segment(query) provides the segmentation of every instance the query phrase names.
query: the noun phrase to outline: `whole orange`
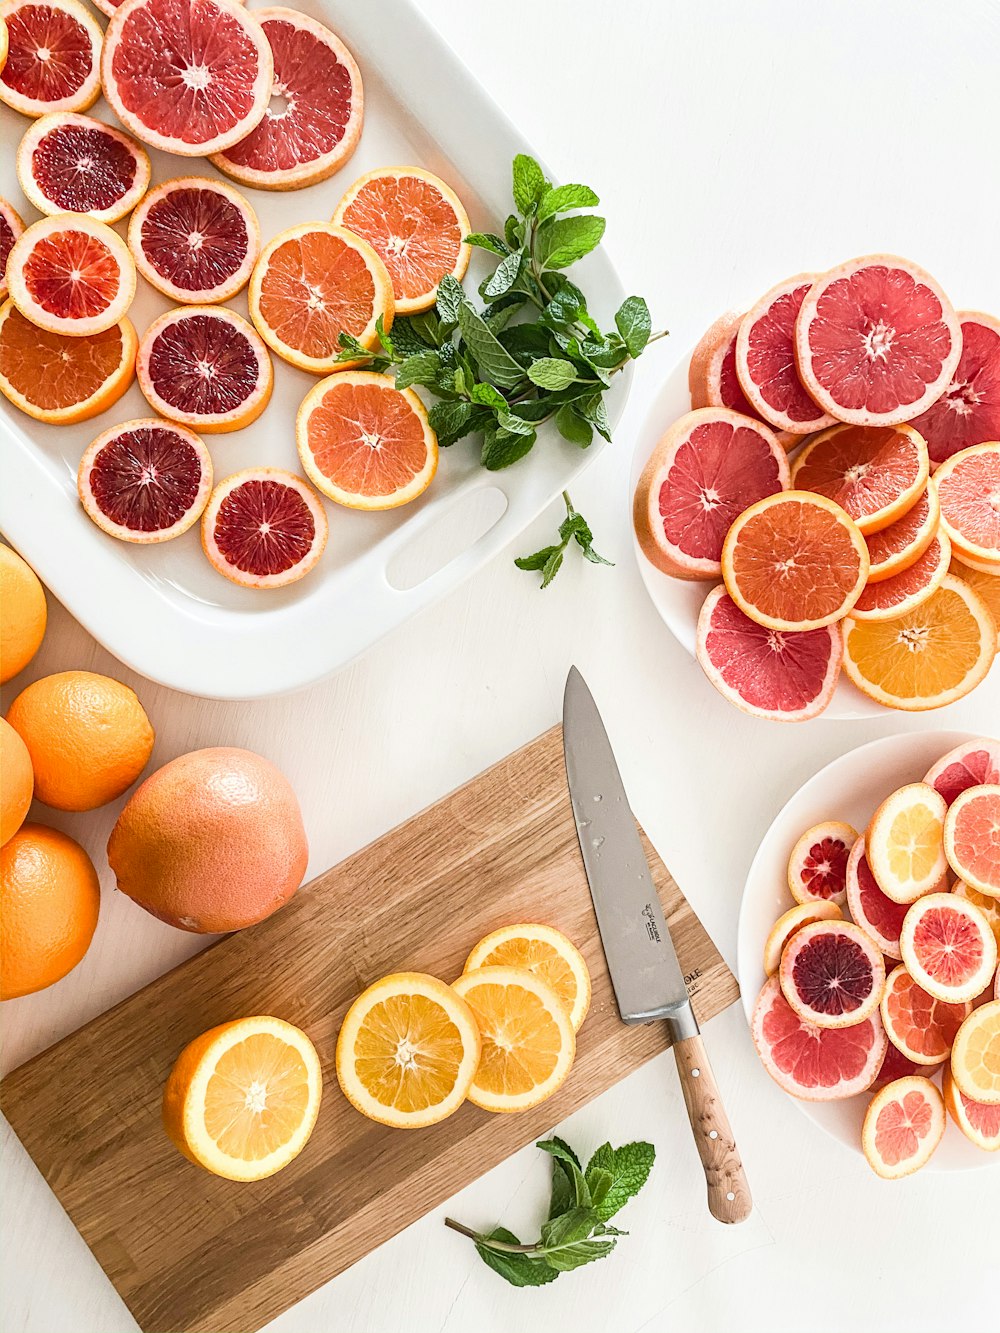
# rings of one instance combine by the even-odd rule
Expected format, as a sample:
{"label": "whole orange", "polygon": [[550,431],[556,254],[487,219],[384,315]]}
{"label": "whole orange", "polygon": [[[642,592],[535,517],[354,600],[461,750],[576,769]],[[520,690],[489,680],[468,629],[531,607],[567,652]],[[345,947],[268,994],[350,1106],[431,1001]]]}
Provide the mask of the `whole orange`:
{"label": "whole orange", "polygon": [[44,590],[38,578],[24,560],[9,547],[0,544],[0,683],[7,681],[22,670],[34,656],[40,646],[46,628],[47,608]]}
{"label": "whole orange", "polygon": [[59,981],[79,963],[90,945],[98,920],[100,900],[99,880],[90,858],[80,845],[60,831],[36,823],[24,824],[0,850],[0,999],[6,1000],[38,991]]}
{"label": "whole orange", "polygon": [[29,754],[18,733],[4,720],[0,717],[0,845],[5,844],[23,823],[31,803],[33,788],[33,773]]}
{"label": "whole orange", "polygon": [[112,831],[108,845],[108,860],[116,875],[119,889],[159,919],[191,932],[227,932],[253,924],[281,907],[300,885],[307,864],[308,847],[298,802],[288,779],[268,760],[243,749],[218,747],[194,751],[174,759],[147,778],[128,801]]}
{"label": "whole orange", "polygon": [[75,670],[48,675],[26,687],[11,704],[6,719],[22,738],[30,755],[35,777],[35,796],[43,803],[64,811],[92,810],[120,796],[136,780],[149,759],[155,735],[137,695],[126,685],[97,673]]}

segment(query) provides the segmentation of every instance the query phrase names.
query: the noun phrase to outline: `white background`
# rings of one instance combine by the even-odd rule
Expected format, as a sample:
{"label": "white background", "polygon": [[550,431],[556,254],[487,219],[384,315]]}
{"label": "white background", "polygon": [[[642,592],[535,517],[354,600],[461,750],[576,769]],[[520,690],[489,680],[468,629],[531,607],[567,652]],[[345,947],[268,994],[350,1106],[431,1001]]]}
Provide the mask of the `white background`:
{"label": "white background", "polygon": [[[627,0],[509,0],[503,5],[423,0],[423,8],[562,179],[588,181],[601,193],[612,254],[628,290],[642,292],[673,337],[649,351],[615,442],[573,492],[614,571],[571,561],[545,594],[510,559],[551,539],[556,507],[470,583],[334,679],[296,696],[252,705],[203,702],[163,690],[125,672],[54,603],[45,647],[21,680],[72,666],[108,671],[135,685],[158,731],[153,765],[196,746],[233,743],[264,752],[288,773],[302,799],[315,874],[557,721],[565,672],[574,661],[589,679],[614,739],[637,814],[730,962],[743,877],[764,828],[800,782],[828,760],[865,740],[915,727],[998,731],[1000,679],[940,715],[790,728],[748,720],[726,706],[661,626],[643,592],[631,551],[627,489],[630,447],[659,385],[718,312],[748,302],[784,275],[880,248],[913,256],[939,278],[959,306],[999,311],[997,149],[1000,7],[990,0],[841,3]],[[896,1333],[994,1333],[1000,1325],[1000,1184],[995,1170],[922,1175],[890,1185],[804,1120],[760,1069],[736,1006],[705,1031],[758,1206],[748,1223],[728,1230],[711,1220],[670,1057],[657,1060],[559,1127],[584,1153],[603,1139],[651,1138],[658,1151],[655,1175],[621,1220],[632,1232],[611,1259],[532,1292],[506,1288],[433,1213],[268,1327],[276,1333],[438,1333],[553,1328],[757,1333]],[[2,1126],[3,1333],[124,1333],[135,1324],[7,1126]],[[106,891],[99,934],[83,964],[53,990],[3,1005],[4,1069],[9,1069],[165,970],[199,945]],[[452,1201],[446,1211],[473,1225],[503,1224],[526,1234],[539,1223],[548,1163],[527,1148]],[[39,815],[83,840],[99,862],[118,804],[90,816]]]}

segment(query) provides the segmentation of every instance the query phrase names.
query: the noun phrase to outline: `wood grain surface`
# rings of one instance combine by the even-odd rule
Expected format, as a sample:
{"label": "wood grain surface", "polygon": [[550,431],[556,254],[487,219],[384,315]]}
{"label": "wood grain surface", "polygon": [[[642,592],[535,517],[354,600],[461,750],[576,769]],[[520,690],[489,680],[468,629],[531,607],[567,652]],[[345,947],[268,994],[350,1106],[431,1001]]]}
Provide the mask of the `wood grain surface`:
{"label": "wood grain surface", "polygon": [[[566,788],[560,729],[555,728],[310,883],[282,911],[253,929],[227,937],[20,1067],[3,1082],[2,1109],[145,1333],[251,1333],[669,1045],[665,1023],[627,1029],[619,1020],[594,918]],[[368,1122],[345,1101],[336,1082],[333,1051],[342,1016],[357,993],[382,974],[401,969],[423,970],[451,980],[474,943],[489,930],[520,919],[549,921],[579,943],[593,975],[593,1000],[571,1076],[552,1100],[522,1115],[493,1116],[468,1104],[449,1120],[419,1132],[396,1131]],[[213,1177],[181,1158],[160,1125],[161,1089],[174,1060],[187,1041],[214,1024],[255,1013],[273,1013],[304,1028],[316,1044],[324,1067],[324,1100],[311,1141],[290,1167],[261,1183],[237,1184]],[[701,1022],[737,999],[737,984],[665,867],[643,838],[653,874]]]}

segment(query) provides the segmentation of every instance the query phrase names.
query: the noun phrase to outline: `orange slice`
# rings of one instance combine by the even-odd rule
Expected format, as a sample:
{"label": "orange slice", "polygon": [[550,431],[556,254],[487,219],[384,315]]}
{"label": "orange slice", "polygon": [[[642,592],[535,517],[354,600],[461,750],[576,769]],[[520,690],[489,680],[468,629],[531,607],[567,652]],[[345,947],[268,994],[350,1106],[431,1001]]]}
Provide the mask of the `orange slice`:
{"label": "orange slice", "polygon": [[348,188],[331,220],[366,240],[378,253],[391,277],[397,314],[410,314],[429,309],[435,302],[437,285],[448,274],[461,281],[468,267],[471,249],[464,241],[471,228],[466,210],[455,192],[443,180],[421,167],[384,168],[363,175]]}
{"label": "orange slice", "polygon": [[954,454],[941,465],[935,474],[941,509],[941,522],[960,557],[967,557],[976,562],[973,567],[996,567],[1000,572],[1000,441],[976,445]]}
{"label": "orange slice", "polygon": [[946,1118],[942,1096],[935,1085],[923,1076],[907,1076],[887,1084],[872,1099],[865,1114],[862,1131],[862,1148],[875,1173],[885,1179],[897,1179],[910,1174],[924,1166],[938,1146],[945,1130]]}
{"label": "orange slice", "polygon": [[44,218],[28,227],[16,241],[8,259],[7,276],[11,297],[23,315],[43,330],[75,336],[92,335],[110,328],[125,316],[134,296],[136,285],[135,265],[125,241],[107,225],[82,215],[63,214]]}
{"label": "orange slice", "polygon": [[351,1005],[340,1030],[336,1051],[336,1072],[342,1091],[355,1108],[370,1119],[398,1128],[421,1128],[437,1123],[455,1112],[467,1096],[480,1058],[481,1044],[479,1030],[469,1005],[449,986],[428,974],[399,973],[386,976],[366,989]]}
{"label": "orange slice", "polygon": [[949,892],[925,894],[908,909],[900,935],[900,948],[904,964],[916,983],[934,997],[954,1004],[976,999],[989,986],[997,967],[997,943],[988,921],[971,901]]}
{"label": "orange slice", "polygon": [[217,1175],[239,1181],[260,1180],[282,1169],[302,1150],[310,1136],[318,1114],[322,1091],[322,1074],[319,1058],[307,1035],[292,1024],[270,1016],[256,1016],[219,1025],[192,1041],[177,1059],[163,1093],[163,1121],[168,1135],[186,1157]]}
{"label": "orange slice", "polygon": [[312,489],[297,475],[275,468],[248,468],[223,480],[215,488],[202,515],[202,546],[209,560],[224,577],[242,586],[263,589],[282,588],[302,578],[316,566],[327,543],[328,525],[324,509]]}
{"label": "orange slice", "polygon": [[322,380],[308,393],[299,410],[296,425],[297,448],[306,474],[325,495],[341,504],[354,509],[380,510],[398,507],[418,497],[427,488],[436,473],[439,447],[422,402],[412,389],[398,390],[392,377],[372,373],[346,371]]}
{"label": "orange slice", "polygon": [[963,1023],[952,1046],[951,1071],[959,1090],[973,1100],[990,1105],[1000,1105],[1000,998],[977,1007]]}
{"label": "orange slice", "polygon": [[972,568],[953,552],[953,558],[949,571],[953,575],[960,579],[980,597],[990,612],[997,627],[998,645],[1000,647],[1000,566],[995,571],[984,567]]}
{"label": "orange slice", "polygon": [[1000,897],[993,896],[982,892],[961,880],[957,880],[952,886],[952,893],[972,903],[982,914],[987,921],[1000,947]]}
{"label": "orange slice", "polygon": [[1000,899],[1000,784],[983,784],[968,787],[957,796],[948,809],[944,825],[944,848],[949,864],[956,875],[975,890],[996,899]]}
{"label": "orange slice", "polygon": [[869,583],[874,583],[893,576],[913,564],[931,543],[939,528],[940,510],[935,484],[929,479],[922,494],[908,512],[887,527],[865,538],[870,558]]}
{"label": "orange slice", "polygon": [[467,959],[464,971],[469,972],[485,967],[499,966],[526,969],[541,977],[550,984],[567,1007],[574,1030],[579,1031],[589,1007],[591,996],[591,980],[585,960],[575,945],[560,932],[547,924],[522,924],[503,927],[489,934],[476,945]]}
{"label": "orange slice", "polygon": [[873,583],[869,580],[851,611],[851,618],[856,621],[880,621],[893,620],[917,608],[939,588],[949,570],[951,555],[951,545],[947,534],[942,530],[932,541],[925,552],[911,565],[894,576]]}
{"label": "orange slice", "polygon": [[877,809],[866,831],[866,858],[870,869],[883,893],[896,903],[910,903],[936,888],[946,876],[948,868],[944,853],[943,834],[946,804],[940,793],[926,783],[918,782],[905,785],[891,794]]}
{"label": "orange slice", "polygon": [[0,300],[5,300],[8,295],[8,287],[6,277],[7,260],[15,242],[26,228],[22,218],[7,200],[0,198]]}
{"label": "orange slice", "polygon": [[835,501],[854,519],[863,534],[873,533],[885,528],[901,517],[915,504],[926,484],[929,472],[929,458],[926,444],[921,436],[909,426],[880,427],[839,424],[815,436],[807,442],[792,464],[791,475],[793,487],[822,494]]}
{"label": "orange slice", "polygon": [[391,329],[394,307],[391,279],[381,259],[367,242],[333,223],[305,223],[281,232],[264,248],[254,268],[248,293],[251,318],[263,338],[279,356],[301,369],[319,373],[351,368],[353,363],[337,363],[341,353],[340,334],[348,334],[370,350],[378,344],[377,320],[381,317],[385,331]]}

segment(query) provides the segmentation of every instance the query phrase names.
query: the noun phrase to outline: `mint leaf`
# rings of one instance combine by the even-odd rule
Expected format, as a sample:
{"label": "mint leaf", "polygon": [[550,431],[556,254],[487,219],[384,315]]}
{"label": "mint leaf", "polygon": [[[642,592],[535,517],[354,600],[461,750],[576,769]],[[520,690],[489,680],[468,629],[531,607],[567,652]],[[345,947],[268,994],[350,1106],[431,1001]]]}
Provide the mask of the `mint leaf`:
{"label": "mint leaf", "polygon": [[590,423],[580,417],[572,406],[568,404],[560,407],[556,415],[556,426],[564,438],[582,448],[588,447],[591,443],[593,438],[593,428]]}
{"label": "mint leaf", "polygon": [[542,268],[561,269],[571,265],[592,251],[599,244],[604,233],[606,224],[605,219],[592,215],[547,220],[538,228],[536,257]]}
{"label": "mint leaf", "polygon": [[428,345],[415,331],[410,319],[405,316],[394,321],[391,332],[391,337],[393,348],[393,354],[399,359],[405,359],[426,349]]}
{"label": "mint leaf", "polygon": [[487,299],[494,299],[503,295],[510,291],[517,279],[522,261],[522,255],[519,250],[505,256],[497,266],[492,275],[484,283],[481,288],[481,295]]}
{"label": "mint leaf", "polygon": [[484,433],[484,441],[481,452],[481,462],[487,470],[495,471],[503,469],[518,461],[530,451],[535,441],[535,433],[533,429],[530,435],[514,434],[500,428],[493,429],[488,424]]}
{"label": "mint leaf", "polygon": [[494,233],[485,233],[473,232],[464,238],[465,244],[486,250],[502,258],[510,253],[510,248],[504,240]]}
{"label": "mint leaf", "polygon": [[586,1239],[556,1250],[547,1250],[543,1251],[545,1263],[558,1272],[571,1271],[586,1264],[606,1257],[615,1247],[615,1239],[604,1240]]}
{"label": "mint leaf", "polygon": [[440,356],[436,350],[427,349],[410,356],[401,364],[396,374],[396,387],[401,390],[416,384],[433,387],[441,370]]}
{"label": "mint leaf", "polygon": [[[550,1216],[553,1216],[569,1207],[572,1201],[573,1191],[568,1176],[561,1163],[555,1162],[553,1166],[552,1193]],[[562,551],[562,545],[554,545],[543,548],[529,556],[515,558],[514,563],[519,569],[533,571],[542,570],[553,555]]]}
{"label": "mint leaf", "polygon": [[604,402],[599,392],[589,398],[580,400],[575,409],[583,418],[591,424],[604,439],[610,441],[610,427]]}
{"label": "mint leaf", "polygon": [[568,184],[563,186],[551,187],[544,192],[538,205],[537,216],[541,220],[567,210],[597,206],[600,202],[599,197],[589,187],[578,184]]}
{"label": "mint leaf", "polygon": [[440,447],[448,447],[463,437],[476,431],[482,430],[489,420],[488,410],[465,401],[435,403],[429,410],[428,415],[431,427],[436,433]]}
{"label": "mint leaf", "polygon": [[439,318],[446,323],[454,325],[458,321],[460,309],[465,300],[465,293],[460,283],[450,273],[441,279],[437,289],[436,300],[436,307]]}
{"label": "mint leaf", "polygon": [[477,363],[482,376],[501,388],[512,389],[523,381],[524,373],[522,369],[468,302],[464,301],[458,309],[458,325],[470,353]]}
{"label": "mint leaf", "polygon": [[630,357],[636,358],[642,353],[651,334],[651,320],[647,304],[643,298],[632,295],[624,301],[615,315],[616,326]]}
{"label": "mint leaf", "polygon": [[525,154],[519,154],[514,158],[512,171],[513,185],[513,196],[516,207],[523,216],[533,210],[547,188],[547,183],[541,168],[533,158]]}
{"label": "mint leaf", "polygon": [[600,1171],[611,1175],[612,1181],[600,1203],[593,1204],[601,1221],[606,1221],[621,1209],[640,1190],[647,1180],[655,1160],[655,1150],[652,1144],[644,1142],[636,1142],[614,1149],[606,1142],[595,1151],[588,1164],[585,1175],[589,1182],[593,1172]]}
{"label": "mint leaf", "polygon": [[[486,1243],[476,1243],[477,1251],[486,1264],[511,1284],[518,1287],[540,1286],[556,1279],[558,1272],[542,1260],[530,1257],[526,1254],[521,1254],[492,1249]],[[520,1244],[515,1235],[504,1228],[497,1227],[485,1237],[486,1241],[495,1240],[510,1244]]]}
{"label": "mint leaf", "polygon": [[548,357],[534,361],[528,370],[528,377],[536,385],[547,390],[558,391],[566,388],[577,379],[575,367],[565,359]]}
{"label": "mint leaf", "polygon": [[[590,1195],[579,1160],[568,1144],[556,1136],[550,1139],[537,1142],[535,1146],[554,1157],[553,1166],[552,1199],[549,1213],[550,1219],[572,1206],[583,1208],[589,1207],[591,1202]],[[518,565],[522,568],[542,569],[543,574],[543,586],[552,581],[561,565],[566,544],[565,539],[557,546],[549,547],[527,559],[535,563]]]}
{"label": "mint leaf", "polygon": [[592,1207],[574,1207],[547,1221],[541,1227],[541,1248],[547,1250],[574,1243],[587,1238],[600,1219]]}
{"label": "mint leaf", "polygon": [[586,1180],[590,1193],[593,1207],[599,1209],[607,1196],[614,1182],[611,1172],[600,1167],[591,1166],[588,1170]]}

